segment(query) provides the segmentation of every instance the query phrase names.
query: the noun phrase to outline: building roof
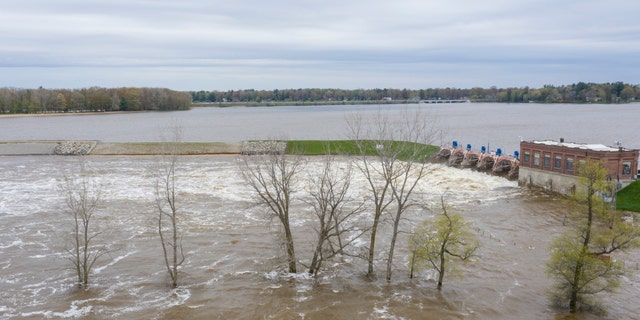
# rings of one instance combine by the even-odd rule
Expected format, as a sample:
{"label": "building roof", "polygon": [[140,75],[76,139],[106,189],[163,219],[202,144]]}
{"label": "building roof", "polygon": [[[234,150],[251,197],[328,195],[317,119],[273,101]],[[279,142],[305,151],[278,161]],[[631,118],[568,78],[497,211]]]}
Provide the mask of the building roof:
{"label": "building roof", "polygon": [[569,148],[573,148],[587,150],[598,151],[613,152],[617,152],[621,150],[624,151],[630,151],[629,149],[623,148],[606,146],[602,144],[588,144],[568,142],[560,142],[552,140],[541,140],[539,141],[532,141],[532,143],[539,144],[554,146],[563,146]]}

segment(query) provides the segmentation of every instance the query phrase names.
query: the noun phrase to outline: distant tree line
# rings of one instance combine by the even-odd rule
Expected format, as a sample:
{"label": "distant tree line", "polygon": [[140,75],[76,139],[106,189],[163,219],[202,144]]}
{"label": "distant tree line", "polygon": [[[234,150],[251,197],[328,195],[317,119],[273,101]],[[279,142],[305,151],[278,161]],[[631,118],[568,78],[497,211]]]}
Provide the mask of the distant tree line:
{"label": "distant tree line", "polygon": [[311,88],[313,89],[240,90],[218,91],[190,91],[194,103],[257,103],[280,102],[308,102],[381,101],[385,100],[404,101],[463,99],[479,102],[496,102],[525,103],[529,102],[544,103],[624,103],[640,100],[640,86],[627,84],[620,82],[595,84],[591,83],[580,82],[576,84],[561,86],[546,85],[542,88],[535,89],[527,87],[515,88],[483,88],[477,87],[469,89],[448,88],[414,89],[358,89],[352,90]]}
{"label": "distant tree line", "polygon": [[477,87],[469,89],[451,88],[407,89],[357,89],[353,90],[339,89],[322,89],[318,88],[261,90],[197,91],[184,92],[161,88],[136,88],[132,87],[112,88],[93,87],[78,89],[47,89],[40,87],[36,89],[0,88],[0,113],[51,113],[113,111],[142,111],[185,110],[190,108],[193,103],[286,103],[321,102],[325,103],[378,101],[415,102],[422,100],[436,100],[463,99],[477,102],[544,103],[626,103],[640,100],[640,86],[618,82],[602,84],[579,82],[577,84],[558,86],[547,85],[536,89],[527,87],[515,88],[483,88]]}
{"label": "distant tree line", "polygon": [[79,89],[47,89],[40,87],[36,89],[0,88],[0,113],[51,113],[108,111],[179,110],[185,110],[191,108],[191,95],[186,92],[181,92],[163,88],[135,88],[131,87],[115,88],[106,88],[94,87]]}

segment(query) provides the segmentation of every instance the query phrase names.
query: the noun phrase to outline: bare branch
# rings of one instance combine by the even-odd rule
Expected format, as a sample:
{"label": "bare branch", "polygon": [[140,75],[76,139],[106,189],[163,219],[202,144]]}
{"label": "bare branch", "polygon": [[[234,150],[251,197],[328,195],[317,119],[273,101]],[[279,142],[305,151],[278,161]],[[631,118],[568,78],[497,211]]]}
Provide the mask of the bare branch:
{"label": "bare branch", "polygon": [[178,286],[179,270],[185,259],[182,243],[182,237],[178,222],[180,214],[178,210],[177,200],[177,176],[176,172],[178,163],[179,148],[182,137],[182,131],[179,126],[175,125],[170,131],[172,134],[172,140],[163,142],[162,146],[163,150],[161,158],[158,165],[155,169],[157,176],[154,186],[155,198],[155,202],[157,209],[157,230],[160,239],[165,267],[169,275],[171,287],[174,288]]}
{"label": "bare branch", "polygon": [[278,219],[283,230],[288,261],[289,272],[293,273],[297,273],[296,262],[295,249],[290,221],[290,209],[292,197],[296,190],[294,185],[295,179],[302,169],[305,162],[301,156],[297,155],[290,156],[280,151],[278,142],[274,141],[271,143],[266,143],[265,146],[272,146],[273,149],[254,155],[247,154],[243,155],[239,164],[241,173],[244,179],[254,191],[260,203],[267,208],[270,216]]}

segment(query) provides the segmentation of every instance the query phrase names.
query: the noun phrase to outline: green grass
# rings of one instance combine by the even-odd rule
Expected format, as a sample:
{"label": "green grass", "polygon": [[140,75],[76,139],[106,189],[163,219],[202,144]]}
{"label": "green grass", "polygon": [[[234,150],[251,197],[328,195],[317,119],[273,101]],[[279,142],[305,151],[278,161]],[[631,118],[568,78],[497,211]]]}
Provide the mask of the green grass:
{"label": "green grass", "polygon": [[[317,140],[288,140],[286,152],[291,153],[310,155],[340,154],[347,155],[351,155],[360,154],[360,149],[354,140],[331,140],[327,141]],[[438,151],[439,147],[408,142],[392,141],[387,144],[397,155],[398,159],[408,159],[416,149],[419,153],[419,161],[427,161],[431,155]],[[377,142],[373,141],[364,141],[364,149],[367,154],[372,155],[377,155],[378,151],[376,147]]]}
{"label": "green grass", "polygon": [[619,210],[624,210],[629,211],[640,212],[640,181],[635,181],[617,193],[616,204],[616,208]]}
{"label": "green grass", "polygon": [[297,153],[299,154],[312,155],[339,154],[355,154],[359,152],[356,144],[354,141],[346,140],[332,140],[328,141],[316,140],[289,140],[287,143],[287,147],[286,152],[292,154]]}

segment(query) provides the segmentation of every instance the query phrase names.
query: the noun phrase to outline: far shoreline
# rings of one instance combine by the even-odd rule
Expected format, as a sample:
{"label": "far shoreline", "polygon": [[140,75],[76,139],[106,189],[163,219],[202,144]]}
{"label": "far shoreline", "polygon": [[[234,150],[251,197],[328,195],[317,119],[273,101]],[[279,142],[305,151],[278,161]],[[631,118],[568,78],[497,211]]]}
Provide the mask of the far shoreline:
{"label": "far shoreline", "polygon": [[387,104],[387,105],[400,104],[417,104],[420,102],[403,100],[389,101],[381,101],[374,100],[370,101],[351,101],[347,102],[339,101],[321,102],[323,101],[307,102],[297,102],[293,101],[281,102],[226,102],[204,103],[194,102],[190,108],[186,110],[147,110],[125,111],[99,111],[65,112],[35,113],[0,113],[0,118],[38,117],[70,116],[83,115],[104,115],[123,114],[136,113],[159,112],[187,111],[196,108],[240,108],[263,107],[269,107],[322,106],[362,105]]}
{"label": "far shoreline", "polygon": [[[0,113],[0,119],[28,117],[47,117],[70,116],[110,115],[123,114],[164,112],[187,111],[198,108],[242,108],[265,107],[295,107],[306,106],[310,107],[317,106],[344,106],[348,105],[355,106],[360,105],[364,106],[369,105],[396,105],[421,104],[430,105],[435,104],[439,105],[460,104],[477,104],[492,103],[512,105],[537,104],[549,104],[574,105],[578,106],[583,105],[596,105],[608,106],[613,104],[607,103],[565,103],[561,102],[553,103],[539,103],[535,102],[525,103],[515,103],[488,101],[476,101],[472,100],[464,102],[448,103],[423,102],[410,100],[400,100],[384,101],[373,100],[369,101],[347,101],[313,102],[301,101],[297,102],[293,101],[281,102],[223,102],[207,103],[195,102],[189,109],[175,110],[147,110],[125,111],[103,111],[69,112],[31,113]],[[640,105],[640,102],[630,102],[626,103],[619,103],[619,105],[637,104]]]}
{"label": "far shoreline", "polygon": [[90,111],[88,112],[69,112],[35,113],[0,113],[0,118],[8,118],[31,117],[44,117],[67,116],[93,115],[108,115],[117,114],[138,113],[149,112],[147,111]]}

